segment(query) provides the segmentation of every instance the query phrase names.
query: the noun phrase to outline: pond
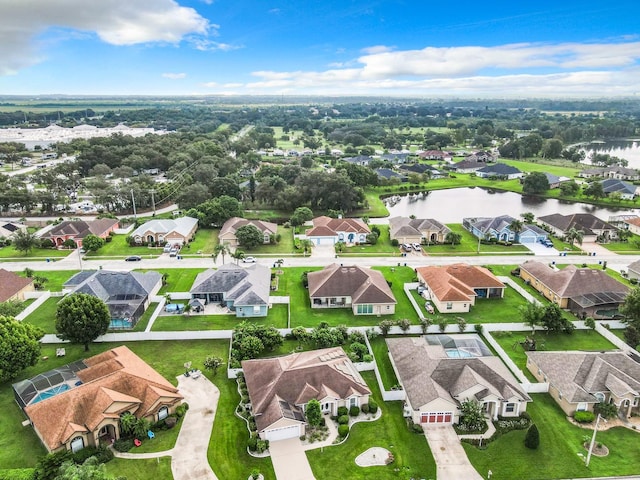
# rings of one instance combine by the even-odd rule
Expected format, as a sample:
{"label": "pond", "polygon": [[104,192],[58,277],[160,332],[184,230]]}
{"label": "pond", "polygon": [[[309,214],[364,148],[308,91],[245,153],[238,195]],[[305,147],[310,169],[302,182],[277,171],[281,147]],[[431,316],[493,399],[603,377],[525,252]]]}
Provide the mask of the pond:
{"label": "pond", "polygon": [[603,142],[595,142],[582,145],[581,148],[587,153],[587,159],[584,163],[591,165],[588,159],[592,153],[608,154],[628,161],[628,167],[633,168],[640,169],[640,140],[610,140]]}
{"label": "pond", "polygon": [[418,218],[433,218],[444,223],[462,223],[463,217],[493,217],[503,215],[510,215],[518,219],[523,212],[531,212],[537,217],[557,213],[563,214],[584,213],[590,213],[606,221],[611,215],[630,214],[640,214],[640,209],[614,209],[579,203],[574,203],[552,199],[520,195],[518,193],[471,187],[431,191],[427,193],[399,196],[385,201],[391,217],[398,216],[409,216],[414,215]]}

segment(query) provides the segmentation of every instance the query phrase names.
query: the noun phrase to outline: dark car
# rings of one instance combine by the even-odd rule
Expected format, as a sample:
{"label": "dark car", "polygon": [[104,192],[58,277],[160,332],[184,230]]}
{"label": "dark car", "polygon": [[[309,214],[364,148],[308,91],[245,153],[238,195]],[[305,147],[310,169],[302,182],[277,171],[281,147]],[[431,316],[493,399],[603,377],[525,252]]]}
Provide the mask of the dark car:
{"label": "dark car", "polygon": [[140,256],[134,255],[133,256],[129,256],[125,258],[125,261],[141,261],[142,258]]}

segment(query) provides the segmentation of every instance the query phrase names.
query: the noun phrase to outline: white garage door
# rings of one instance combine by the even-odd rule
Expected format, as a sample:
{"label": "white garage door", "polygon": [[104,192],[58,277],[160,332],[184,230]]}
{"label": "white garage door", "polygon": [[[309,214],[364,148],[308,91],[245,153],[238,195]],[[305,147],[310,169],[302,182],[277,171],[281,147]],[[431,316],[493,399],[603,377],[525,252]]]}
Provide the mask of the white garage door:
{"label": "white garage door", "polygon": [[452,423],[453,419],[453,413],[449,411],[450,412],[421,412],[421,423],[427,423],[431,424],[436,423]]}
{"label": "white garage door", "polygon": [[300,425],[294,425],[292,426],[284,427],[275,429],[267,430],[265,434],[266,439],[270,441],[275,441],[298,437],[300,436]]}
{"label": "white garage door", "polygon": [[333,245],[334,243],[334,238],[330,237],[318,237],[315,242],[318,245]]}

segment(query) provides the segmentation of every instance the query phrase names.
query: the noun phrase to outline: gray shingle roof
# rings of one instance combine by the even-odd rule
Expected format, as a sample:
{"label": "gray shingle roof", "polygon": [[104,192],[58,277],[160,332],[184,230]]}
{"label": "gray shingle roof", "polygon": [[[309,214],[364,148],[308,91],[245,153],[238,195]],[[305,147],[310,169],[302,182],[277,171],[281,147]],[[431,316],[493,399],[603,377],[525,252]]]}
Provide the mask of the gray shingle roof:
{"label": "gray shingle roof", "polygon": [[185,237],[188,236],[192,229],[197,225],[198,221],[197,219],[190,217],[181,217],[174,219],[154,219],[143,224],[136,229],[131,234],[132,237],[141,236],[145,234],[145,232],[150,231],[157,234],[165,234],[174,231]]}
{"label": "gray shingle roof", "polygon": [[593,235],[595,230],[615,230],[615,226],[603,221],[591,214],[583,213],[564,215],[558,213],[539,217],[538,220],[554,227],[564,232],[566,232],[572,228],[583,231],[588,235]]}
{"label": "gray shingle roof", "polygon": [[391,290],[381,272],[364,267],[354,266],[341,266],[333,264],[320,271],[308,273],[309,297],[318,297],[351,296],[353,304],[376,303],[397,303]]}
{"label": "gray shingle roof", "polygon": [[234,300],[234,304],[239,306],[250,305],[263,305],[269,303],[270,279],[271,272],[269,268],[259,264],[254,264],[246,268],[233,264],[225,264],[217,270],[210,269],[197,275],[190,291],[191,294],[221,293],[225,295],[225,299]]}

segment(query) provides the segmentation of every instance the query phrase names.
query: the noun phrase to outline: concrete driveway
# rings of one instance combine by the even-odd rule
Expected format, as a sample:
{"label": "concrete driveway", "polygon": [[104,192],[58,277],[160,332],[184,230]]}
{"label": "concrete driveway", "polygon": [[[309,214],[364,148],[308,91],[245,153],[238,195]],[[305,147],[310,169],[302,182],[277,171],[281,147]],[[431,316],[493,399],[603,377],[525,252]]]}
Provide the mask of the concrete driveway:
{"label": "concrete driveway", "polygon": [[437,468],[437,480],[483,480],[483,477],[473,468],[468,459],[452,426],[450,425],[425,425],[423,427],[427,441],[432,452]]}
{"label": "concrete driveway", "polygon": [[524,243],[522,244],[536,255],[545,256],[559,256],[559,252],[556,248],[552,247],[548,247],[538,242],[533,243]]}
{"label": "concrete driveway", "polygon": [[270,442],[269,449],[275,473],[278,480],[315,480],[310,466],[301,442],[298,438]]}

